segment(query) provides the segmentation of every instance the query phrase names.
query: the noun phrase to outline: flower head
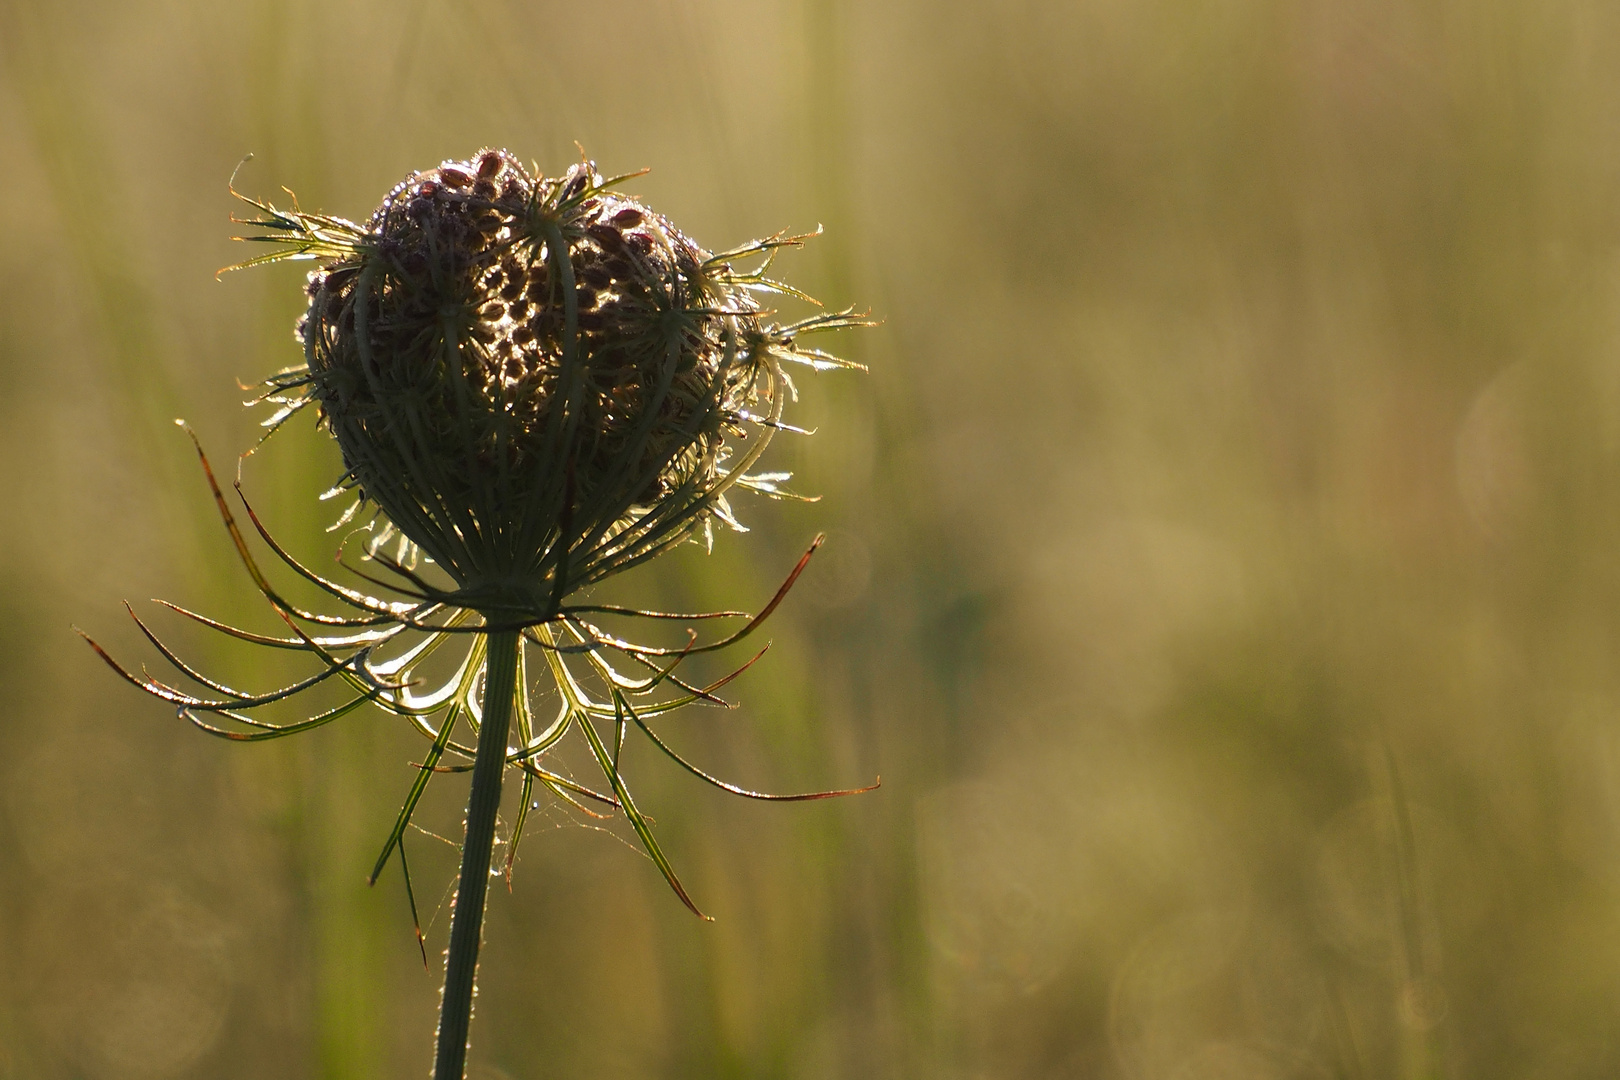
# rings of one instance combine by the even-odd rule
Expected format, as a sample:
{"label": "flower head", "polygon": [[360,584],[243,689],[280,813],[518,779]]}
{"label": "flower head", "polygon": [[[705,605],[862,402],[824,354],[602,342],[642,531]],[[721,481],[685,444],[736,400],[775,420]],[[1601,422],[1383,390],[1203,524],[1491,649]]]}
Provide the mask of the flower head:
{"label": "flower head", "polygon": [[[734,484],[761,485],[746,473],[777,426],[791,386],[781,362],[843,363],[796,345],[801,334],[859,322],[847,311],[784,326],[768,322],[755,294],[791,290],[735,263],[803,240],[780,236],[717,255],[700,248],[669,221],[581,162],[556,179],[536,175],[503,150],[488,150],[411,176],[391,191],[364,226],[256,203],[275,258],[320,257],[324,264],[308,276],[309,309],[297,328],[307,363],[271,385],[279,392],[302,388],[293,405],[312,401],[341,448],[350,485],[457,582],[458,602],[520,621],[546,616],[571,592],[683,541],[715,516],[731,520],[724,493]],[[759,434],[740,454],[752,426]]]}

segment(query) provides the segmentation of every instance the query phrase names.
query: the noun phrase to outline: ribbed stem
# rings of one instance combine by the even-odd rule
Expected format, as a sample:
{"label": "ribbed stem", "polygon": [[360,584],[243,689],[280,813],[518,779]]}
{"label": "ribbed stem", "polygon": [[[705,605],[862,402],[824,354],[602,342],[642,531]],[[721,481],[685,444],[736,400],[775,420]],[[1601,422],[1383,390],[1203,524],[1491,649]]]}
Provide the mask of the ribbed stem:
{"label": "ribbed stem", "polygon": [[489,634],[482,715],[467,812],[463,854],[451,929],[437,1040],[434,1080],[463,1080],[484,910],[514,697],[520,639],[517,631],[504,631]]}

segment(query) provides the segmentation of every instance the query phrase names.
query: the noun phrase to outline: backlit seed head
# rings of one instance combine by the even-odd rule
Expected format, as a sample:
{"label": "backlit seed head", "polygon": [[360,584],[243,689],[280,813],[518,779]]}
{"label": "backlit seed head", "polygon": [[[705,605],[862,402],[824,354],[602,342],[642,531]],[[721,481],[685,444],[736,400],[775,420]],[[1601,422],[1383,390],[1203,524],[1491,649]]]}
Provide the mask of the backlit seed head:
{"label": "backlit seed head", "polygon": [[657,213],[606,185],[592,163],[580,163],[558,179],[534,175],[504,151],[485,150],[467,162],[449,162],[405,179],[376,209],[351,252],[310,277],[310,307],[300,329],[320,413],[340,445],[353,483],[465,589],[498,591],[512,607],[533,606],[684,537],[724,506],[730,438],[761,401],[777,410],[787,384],[776,363],[781,331],[765,324],[746,284]]}

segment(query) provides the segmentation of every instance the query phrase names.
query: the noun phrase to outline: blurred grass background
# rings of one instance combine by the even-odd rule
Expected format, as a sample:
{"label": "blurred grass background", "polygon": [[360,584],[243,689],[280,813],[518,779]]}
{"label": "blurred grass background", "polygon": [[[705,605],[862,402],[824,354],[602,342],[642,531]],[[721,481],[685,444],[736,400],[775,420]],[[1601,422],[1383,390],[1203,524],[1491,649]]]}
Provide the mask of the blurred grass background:
{"label": "blurred grass background", "polygon": [[[633,850],[555,810],[531,820],[512,892],[494,892],[473,1041],[475,1079],[601,1078],[1608,1078],[1620,1069],[1620,9],[1599,0],[882,0],[550,3],[2,0],[0,10],[0,469],[0,1078],[374,1078],[426,1075],[439,979],[422,972],[397,871],[363,887],[421,744],[378,715],[280,744],[237,748],[204,738],[114,678],[68,630],[76,622],[132,659],[141,645],[117,603],[156,595],[264,627],[173,417],[187,416],[222,467],[257,435],[236,386],[291,362],[301,275],[285,267],[232,276],[227,176],[245,152],[242,189],[358,218],[403,174],[494,143],[560,172],[584,145],[609,173],[653,166],[633,189],[710,247],[822,221],[828,234],[781,269],[829,303],[871,305],[884,326],[837,343],[872,375],[805,378],[797,421],[821,433],[772,450],[823,503],[739,507],[755,533],[673,558],[622,587],[645,604],[759,605],[818,528],[832,540],[773,624],[774,650],[738,687],[742,711],[693,713],[673,725],[684,750],[748,786],[795,789],[885,780],[861,799],[774,808],[728,799],[642,753],[630,774],[689,887],[719,923],[694,921]],[[246,467],[248,489],[288,545],[323,566],[334,454],[308,432],[287,432]],[[436,954],[455,853],[421,837],[412,866]],[[268,685],[260,659],[178,630],[180,641],[240,682]],[[451,777],[425,813],[454,833],[464,789]]]}

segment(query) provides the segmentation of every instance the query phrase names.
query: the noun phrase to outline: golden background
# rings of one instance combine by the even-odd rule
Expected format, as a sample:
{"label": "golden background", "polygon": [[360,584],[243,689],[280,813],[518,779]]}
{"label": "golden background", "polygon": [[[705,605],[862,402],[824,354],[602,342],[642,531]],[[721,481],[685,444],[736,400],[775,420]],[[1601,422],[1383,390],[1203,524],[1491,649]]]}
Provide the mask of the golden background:
{"label": "golden background", "polygon": [[[473,1043],[473,1080],[567,1077],[1266,1080],[1273,1078],[1609,1078],[1620,1067],[1620,8],[1600,0],[852,0],[546,3],[6,0],[0,6],[0,1071],[4,1080],[426,1076],[440,979],[422,970],[397,869],[363,885],[424,744],[379,713],[263,747],[214,742],[115,678],[73,634],[76,623],[131,661],[151,658],[118,602],[157,596],[273,630],[220,529],[177,415],[188,418],[224,473],[258,430],[238,387],[291,362],[302,275],[286,266],[231,275],[229,174],[248,192],[360,219],[408,171],[501,144],[555,175],[586,149],[608,173],[654,168],[630,188],[710,248],[823,222],[828,234],[778,269],[833,305],[868,305],[884,324],[835,343],[872,374],[804,376],[795,421],[820,433],[772,448],[818,505],[738,503],[752,528],[614,586],[644,605],[760,605],[818,528],[832,538],[768,630],[776,646],[735,688],[741,710],[690,712],[664,725],[684,751],[739,783],[778,790],[884,782],[854,800],[772,807],[726,798],[635,745],[629,776],[689,888],[719,922],[696,922],[631,847],[555,807],[532,817],[511,890],[493,889]],[[336,455],[305,423],[246,464],[246,488],[289,547],[328,567]],[[454,851],[418,835],[413,866],[432,956],[443,946]],[[179,644],[234,681],[264,687],[291,671],[157,617]],[[448,777],[423,817],[454,834],[464,781]]]}

